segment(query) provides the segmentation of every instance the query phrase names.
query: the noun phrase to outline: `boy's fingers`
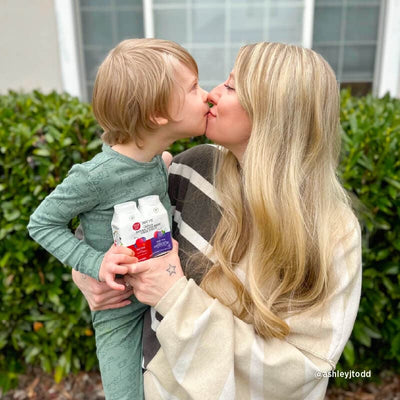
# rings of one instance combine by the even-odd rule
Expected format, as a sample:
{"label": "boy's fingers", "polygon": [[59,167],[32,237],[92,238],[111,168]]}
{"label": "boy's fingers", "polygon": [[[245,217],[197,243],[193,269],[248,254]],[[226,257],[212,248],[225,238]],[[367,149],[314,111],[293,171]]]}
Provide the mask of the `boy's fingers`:
{"label": "boy's fingers", "polygon": [[113,278],[114,277],[110,274],[108,274],[106,278],[106,282],[110,288],[115,290],[124,291],[126,287],[124,286],[126,285],[116,283]]}
{"label": "boy's fingers", "polygon": [[136,257],[127,255],[117,254],[119,255],[115,255],[115,257],[112,261],[116,263],[114,264],[129,264],[137,262],[138,259]]}
{"label": "boy's fingers", "polygon": [[[127,267],[123,265],[114,265],[112,268],[112,270],[113,274],[117,274],[124,275],[127,273],[128,273],[128,267]],[[116,280],[114,279],[113,279],[114,281]]]}
{"label": "boy's fingers", "polygon": [[137,262],[133,263],[127,264],[121,264],[122,266],[127,267],[127,274],[133,274],[136,266],[137,264]]}
{"label": "boy's fingers", "polygon": [[128,248],[124,246],[120,246],[112,245],[110,249],[113,254],[121,254],[130,256],[134,256],[135,252],[131,249]]}

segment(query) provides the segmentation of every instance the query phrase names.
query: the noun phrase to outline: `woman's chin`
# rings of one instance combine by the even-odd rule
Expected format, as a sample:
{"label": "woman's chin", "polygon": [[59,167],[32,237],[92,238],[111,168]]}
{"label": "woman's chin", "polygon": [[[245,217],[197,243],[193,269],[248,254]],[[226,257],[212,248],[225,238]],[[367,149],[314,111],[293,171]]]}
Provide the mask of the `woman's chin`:
{"label": "woman's chin", "polygon": [[210,128],[209,130],[207,125],[207,128],[205,132],[205,136],[210,140],[216,143],[218,143],[215,140],[215,138],[211,131],[210,132]]}

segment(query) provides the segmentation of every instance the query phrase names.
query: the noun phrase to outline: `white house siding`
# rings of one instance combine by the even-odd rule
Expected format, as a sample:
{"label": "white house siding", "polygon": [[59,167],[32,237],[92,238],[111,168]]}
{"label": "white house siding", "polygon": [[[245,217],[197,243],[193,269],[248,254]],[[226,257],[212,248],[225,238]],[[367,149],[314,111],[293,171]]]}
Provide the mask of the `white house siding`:
{"label": "white house siding", "polygon": [[60,64],[57,31],[53,0],[0,0],[0,93],[4,94],[10,89],[28,91],[37,88],[45,92],[53,90],[62,91],[62,80]]}

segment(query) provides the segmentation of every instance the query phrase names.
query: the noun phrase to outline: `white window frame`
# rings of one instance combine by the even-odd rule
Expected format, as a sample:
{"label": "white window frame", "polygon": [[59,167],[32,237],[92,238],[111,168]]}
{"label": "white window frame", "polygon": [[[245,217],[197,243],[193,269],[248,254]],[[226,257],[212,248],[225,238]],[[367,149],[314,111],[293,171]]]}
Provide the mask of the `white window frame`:
{"label": "white window frame", "polygon": [[302,46],[306,48],[312,48],[313,40],[314,13],[315,5],[315,0],[304,0],[303,24],[302,39]]}
{"label": "white window frame", "polygon": [[65,92],[77,97],[81,100],[86,100],[86,86],[84,83],[84,77],[83,58],[80,49],[80,26],[77,12],[78,8],[75,0],[54,0],[54,6],[58,36],[59,52],[62,81],[62,87]]}
{"label": "white window frame", "polygon": [[153,5],[153,1],[151,0],[142,0],[143,7],[144,27],[144,32],[145,38],[154,38],[154,20]]}
{"label": "white window frame", "polygon": [[373,93],[376,96],[381,97],[388,92],[391,96],[400,98],[400,0],[382,0],[378,39],[378,46],[375,66]]}

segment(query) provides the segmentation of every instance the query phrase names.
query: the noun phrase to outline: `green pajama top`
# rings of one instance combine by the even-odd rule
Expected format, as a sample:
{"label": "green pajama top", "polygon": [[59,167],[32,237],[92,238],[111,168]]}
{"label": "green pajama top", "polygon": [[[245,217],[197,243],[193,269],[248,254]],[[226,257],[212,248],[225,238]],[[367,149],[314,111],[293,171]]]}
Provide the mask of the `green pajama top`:
{"label": "green pajama top", "polygon": [[[157,194],[170,215],[170,203],[167,193],[167,171],[160,155],[155,156],[150,162],[144,163],[138,162],[115,151],[107,145],[103,144],[102,151],[89,161],[72,167],[64,181],[56,187],[50,195],[46,197],[33,214],[28,225],[28,230],[32,238],[63,263],[98,280],[99,270],[104,254],[113,243],[111,224],[115,205],[121,203],[138,199],[144,196]],[[133,298],[131,305],[118,310],[109,310],[92,313],[96,334],[97,353],[102,373],[103,384],[107,399],[135,399],[143,397],[141,361],[142,314],[146,307]],[[84,234],[84,240],[78,240],[67,225],[78,215]],[[121,369],[123,373],[115,373]]]}

